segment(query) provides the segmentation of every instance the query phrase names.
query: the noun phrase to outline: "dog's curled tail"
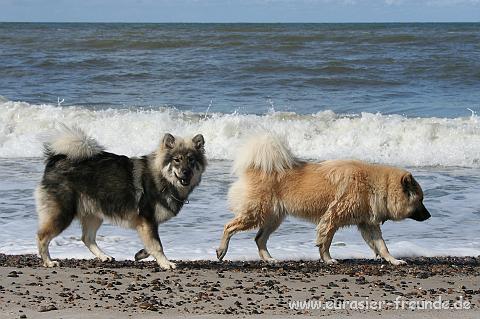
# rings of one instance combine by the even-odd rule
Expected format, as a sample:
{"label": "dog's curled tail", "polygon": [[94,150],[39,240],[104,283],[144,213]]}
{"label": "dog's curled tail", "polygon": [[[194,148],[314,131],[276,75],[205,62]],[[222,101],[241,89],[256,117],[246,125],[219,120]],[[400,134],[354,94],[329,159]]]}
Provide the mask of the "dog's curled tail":
{"label": "dog's curled tail", "polygon": [[257,136],[252,136],[244,145],[240,147],[238,154],[235,159],[233,165],[233,172],[239,176],[249,169],[259,171],[266,174],[277,173],[282,173],[291,168],[297,165],[298,161],[287,146],[286,142],[277,136],[268,133]]}
{"label": "dog's curled tail", "polygon": [[96,140],[89,136],[81,129],[75,126],[69,127],[63,124],[61,124],[60,128],[51,136],[48,142],[44,143],[44,153],[47,158],[57,155],[65,155],[70,161],[81,161],[92,157],[102,152],[104,149]]}

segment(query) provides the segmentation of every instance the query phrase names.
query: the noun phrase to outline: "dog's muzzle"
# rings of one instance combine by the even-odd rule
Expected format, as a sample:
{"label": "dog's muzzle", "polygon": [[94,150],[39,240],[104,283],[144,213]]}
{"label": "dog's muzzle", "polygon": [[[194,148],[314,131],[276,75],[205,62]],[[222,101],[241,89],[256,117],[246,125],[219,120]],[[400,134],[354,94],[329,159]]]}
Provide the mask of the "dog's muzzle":
{"label": "dog's muzzle", "polygon": [[192,176],[191,171],[185,170],[179,175],[178,175],[175,173],[176,178],[179,180],[180,184],[184,186],[188,186],[190,183]]}
{"label": "dog's muzzle", "polygon": [[430,218],[431,216],[431,215],[422,203],[421,207],[420,207],[416,210],[414,212],[409,218],[410,218],[417,221],[424,221]]}

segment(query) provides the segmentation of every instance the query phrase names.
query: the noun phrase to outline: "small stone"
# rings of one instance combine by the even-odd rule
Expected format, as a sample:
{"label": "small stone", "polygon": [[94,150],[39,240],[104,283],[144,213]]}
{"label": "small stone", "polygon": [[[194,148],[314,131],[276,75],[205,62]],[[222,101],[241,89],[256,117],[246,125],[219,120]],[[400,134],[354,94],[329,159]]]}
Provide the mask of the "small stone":
{"label": "small stone", "polygon": [[142,309],[153,311],[158,311],[158,308],[153,305],[153,304],[146,302],[142,303],[138,306]]}
{"label": "small stone", "polygon": [[57,310],[57,307],[56,306],[52,304],[52,305],[45,306],[41,306],[39,310],[37,311],[42,312],[46,312],[50,311]]}

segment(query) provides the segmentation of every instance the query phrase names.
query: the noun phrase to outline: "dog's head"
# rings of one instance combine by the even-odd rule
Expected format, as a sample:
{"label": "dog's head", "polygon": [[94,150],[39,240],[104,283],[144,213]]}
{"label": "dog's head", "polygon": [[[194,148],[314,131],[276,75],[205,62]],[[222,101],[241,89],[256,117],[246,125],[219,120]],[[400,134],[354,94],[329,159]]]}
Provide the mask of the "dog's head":
{"label": "dog's head", "polygon": [[190,189],[196,186],[200,182],[201,176],[206,166],[206,162],[204,146],[205,142],[203,137],[200,133],[191,139],[184,139],[167,133],[164,136],[157,154],[161,160],[161,170],[164,177],[171,183],[178,188],[186,188]]}
{"label": "dog's head", "polygon": [[432,217],[426,208],[423,203],[423,192],[420,186],[410,173],[405,173],[401,178],[399,182],[401,187],[395,188],[398,190],[396,196],[397,200],[395,205],[397,209],[396,210],[397,219],[402,219],[409,218],[413,219],[417,221],[424,221]]}
{"label": "dog's head", "polygon": [[402,188],[407,197],[409,203],[408,208],[408,214],[407,218],[413,219],[417,221],[424,221],[430,218],[431,215],[425,207],[423,203],[423,192],[420,186],[410,173],[408,173],[403,176],[401,180]]}

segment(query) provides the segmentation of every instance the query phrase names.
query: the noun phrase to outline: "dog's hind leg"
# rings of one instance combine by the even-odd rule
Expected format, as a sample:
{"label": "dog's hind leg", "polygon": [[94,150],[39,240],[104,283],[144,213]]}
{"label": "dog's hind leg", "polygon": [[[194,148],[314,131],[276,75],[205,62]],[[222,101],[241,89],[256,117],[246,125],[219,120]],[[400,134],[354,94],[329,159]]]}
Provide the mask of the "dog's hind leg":
{"label": "dog's hind leg", "polygon": [[37,190],[37,208],[39,220],[39,228],[37,234],[37,244],[40,256],[45,267],[52,267],[59,266],[59,262],[51,260],[49,252],[49,245],[52,239],[57,236],[70,225],[74,217],[73,210],[66,209],[61,207],[58,202],[51,198],[42,190]]}
{"label": "dog's hind leg", "polygon": [[103,262],[110,261],[114,260],[114,258],[105,254],[98,246],[96,242],[96,236],[97,232],[101,225],[103,221],[102,219],[98,217],[91,214],[87,214],[89,215],[81,217],[82,233],[82,240],[88,249],[98,258]]}
{"label": "dog's hind leg", "polygon": [[270,254],[267,248],[267,242],[270,236],[279,226],[282,222],[284,218],[280,217],[269,216],[269,218],[261,227],[257,233],[255,239],[258,249],[260,258],[265,261],[270,262],[274,262],[276,261]]}
{"label": "dog's hind leg", "polygon": [[371,231],[369,230],[368,225],[364,224],[359,224],[358,227],[359,231],[360,231],[363,238],[369,247],[371,248],[375,255],[375,259],[376,258],[380,257],[380,254],[375,245],[373,240]]}
{"label": "dog's hind leg", "polygon": [[217,258],[221,261],[224,257],[226,255],[231,237],[236,233],[240,231],[243,231],[251,229],[257,226],[258,223],[253,216],[248,215],[239,215],[227,224],[225,225],[224,230],[223,236],[221,240],[219,248],[216,250]]}
{"label": "dog's hind leg", "polygon": [[140,216],[139,215],[137,222],[136,229],[140,237],[144,244],[146,252],[153,257],[154,257],[158,265],[163,269],[172,269],[176,268],[175,263],[169,261],[165,255],[163,249],[158,232],[158,225],[154,222],[148,220]]}
{"label": "dog's hind leg", "polygon": [[139,250],[136,254],[134,255],[135,261],[139,261],[149,257],[151,255],[144,249]]}
{"label": "dog's hind leg", "polygon": [[369,225],[363,224],[361,230],[363,236],[363,233],[368,233],[370,238],[374,245],[375,249],[381,257],[385,259],[385,260],[393,265],[401,265],[406,264],[406,262],[395,258],[390,254],[388,249],[382,236],[382,233],[379,225]]}

